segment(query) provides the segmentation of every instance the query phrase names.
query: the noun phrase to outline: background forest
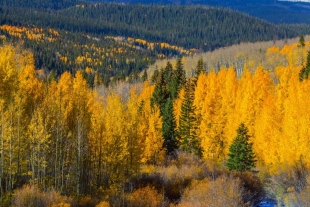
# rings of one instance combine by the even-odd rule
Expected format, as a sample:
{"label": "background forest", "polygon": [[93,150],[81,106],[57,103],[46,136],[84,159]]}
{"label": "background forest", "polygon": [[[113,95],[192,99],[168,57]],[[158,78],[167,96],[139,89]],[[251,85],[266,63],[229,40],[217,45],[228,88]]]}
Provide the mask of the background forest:
{"label": "background forest", "polygon": [[[276,25],[232,10],[207,6],[153,5],[130,5],[111,3],[92,3],[73,0],[61,1],[22,1],[18,0],[10,1],[0,0],[1,41],[17,43],[33,52],[35,61],[35,67],[47,75],[52,74],[50,78],[59,78],[63,72],[69,71],[73,74],[79,70],[83,70],[83,75],[91,88],[95,83],[95,76],[99,77],[106,86],[119,80],[123,80],[131,74],[131,82],[136,81],[140,72],[155,62],[156,59],[163,59],[176,56],[190,55],[213,50],[243,42],[272,41],[308,34],[310,30],[308,25]],[[86,74],[86,69],[91,72]]]}

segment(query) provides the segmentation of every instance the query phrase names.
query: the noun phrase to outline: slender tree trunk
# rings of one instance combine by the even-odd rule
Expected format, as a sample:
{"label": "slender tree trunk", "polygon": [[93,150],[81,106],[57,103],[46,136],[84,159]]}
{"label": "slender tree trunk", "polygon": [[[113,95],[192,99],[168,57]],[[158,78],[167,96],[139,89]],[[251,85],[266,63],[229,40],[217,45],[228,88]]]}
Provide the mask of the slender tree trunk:
{"label": "slender tree trunk", "polygon": [[10,127],[9,144],[9,170],[10,168],[9,173],[9,191],[12,192],[13,188],[13,184],[12,173],[13,175],[12,166],[13,154],[12,137],[13,129],[12,131],[13,125],[13,113],[11,109],[10,111]]}
{"label": "slender tree trunk", "polygon": [[77,156],[76,160],[77,168],[77,178],[76,193],[78,197],[80,193],[81,171],[81,157],[82,151],[81,153],[82,141],[82,122],[80,117],[79,116],[77,123]]}
{"label": "slender tree trunk", "polygon": [[[2,116],[1,121],[1,161],[0,170],[1,168],[0,175],[0,198],[3,198],[3,188],[2,184],[4,179],[3,180],[4,170],[4,124],[3,109],[1,111],[1,118]],[[2,202],[2,199],[1,200]]]}

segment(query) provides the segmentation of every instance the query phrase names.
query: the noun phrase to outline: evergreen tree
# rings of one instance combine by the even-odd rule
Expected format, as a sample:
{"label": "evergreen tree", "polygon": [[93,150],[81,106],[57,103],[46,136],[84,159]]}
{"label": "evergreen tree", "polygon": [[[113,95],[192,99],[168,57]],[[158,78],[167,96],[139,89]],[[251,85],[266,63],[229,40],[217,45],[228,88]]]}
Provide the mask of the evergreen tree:
{"label": "evergreen tree", "polygon": [[198,127],[195,111],[195,107],[193,103],[194,99],[194,88],[195,86],[192,80],[189,80],[186,85],[185,88],[185,92],[184,99],[181,106],[181,113],[179,121],[179,126],[178,133],[180,140],[180,149],[184,150],[184,151],[196,154],[197,156],[201,156],[202,152],[201,148],[196,131],[197,131]]}
{"label": "evergreen tree", "polygon": [[164,74],[163,70],[161,70],[158,75],[155,86],[154,91],[151,98],[151,105],[153,108],[156,104],[159,108],[162,116],[163,113],[163,111],[167,98],[169,97],[169,93],[167,89],[165,81]]}
{"label": "evergreen tree", "polygon": [[185,71],[183,67],[182,58],[178,58],[175,68],[175,77],[178,81],[178,90],[184,86],[186,82],[186,75]]}
{"label": "evergreen tree", "polygon": [[148,80],[147,70],[145,69],[141,79],[142,79],[143,83],[144,82]]}
{"label": "evergreen tree", "polygon": [[301,70],[299,74],[299,78],[301,82],[302,81],[305,79],[309,79],[308,78],[310,71],[310,51],[308,51],[307,57],[307,61],[306,66],[304,66]]}
{"label": "evergreen tree", "polygon": [[202,57],[200,57],[197,63],[197,65],[194,71],[194,80],[196,86],[198,79],[198,78],[200,74],[205,72],[204,67],[204,62]]}
{"label": "evergreen tree", "polygon": [[157,65],[155,69],[155,70],[152,76],[151,77],[151,81],[152,83],[156,83],[158,78],[159,78],[159,73],[160,73],[157,67]]}
{"label": "evergreen tree", "polygon": [[246,126],[242,123],[239,127],[237,131],[237,136],[234,140],[229,149],[229,155],[228,153],[229,158],[227,163],[226,166],[227,166],[229,170],[233,170],[241,172],[245,171],[250,170],[255,167],[255,162],[256,162],[254,153],[252,150],[252,143],[249,143],[249,139],[250,137],[248,134],[248,130]]}
{"label": "evergreen tree", "polygon": [[173,101],[169,98],[166,103],[165,106],[163,113],[163,116],[162,121],[163,119],[162,128],[162,132],[164,139],[164,146],[166,149],[167,154],[169,154],[173,152],[173,151],[177,149],[176,132],[176,126],[175,117],[173,111]]}
{"label": "evergreen tree", "polygon": [[163,74],[164,72],[164,80],[166,86],[171,80],[173,75],[173,68],[172,64],[168,61],[165,68],[164,69]]}
{"label": "evergreen tree", "polygon": [[204,66],[204,62],[202,57],[200,57],[197,63],[197,64],[196,68],[194,72],[194,76],[198,78],[198,77],[201,73],[205,72]]}
{"label": "evergreen tree", "polygon": [[304,47],[305,45],[305,41],[304,36],[300,36],[299,41],[299,45],[300,47]]}

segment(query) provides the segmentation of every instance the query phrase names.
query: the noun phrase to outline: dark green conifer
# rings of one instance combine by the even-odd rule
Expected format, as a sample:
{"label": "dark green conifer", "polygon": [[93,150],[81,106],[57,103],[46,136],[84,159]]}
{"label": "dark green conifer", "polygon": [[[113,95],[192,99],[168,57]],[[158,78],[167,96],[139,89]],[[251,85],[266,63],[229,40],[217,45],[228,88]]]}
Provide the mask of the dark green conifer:
{"label": "dark green conifer", "polygon": [[299,74],[299,80],[302,81],[305,79],[308,79],[310,71],[310,51],[308,51],[307,58],[306,66],[304,66],[301,70]]}
{"label": "dark green conifer", "polygon": [[239,127],[237,131],[237,135],[230,147],[229,150],[229,155],[228,153],[229,158],[226,165],[227,166],[229,170],[241,172],[250,170],[255,167],[256,160],[255,159],[255,155],[253,151],[252,150],[252,143],[249,143],[249,139],[250,137],[248,134],[248,130],[246,126],[242,123]]}
{"label": "dark green conifer", "polygon": [[175,68],[175,77],[178,81],[178,85],[179,89],[183,87],[185,85],[186,81],[186,75],[185,71],[183,67],[182,58],[178,58]]}
{"label": "dark green conifer", "polygon": [[196,86],[198,79],[198,78],[200,74],[205,72],[204,66],[204,62],[202,58],[203,57],[199,58],[198,63],[197,61],[197,65],[194,71],[194,79],[193,79]]}
{"label": "dark green conifer", "polygon": [[159,107],[162,116],[165,104],[169,96],[169,92],[167,89],[167,87],[165,81],[163,69],[162,68],[158,75],[155,86],[154,91],[151,98],[151,106],[154,107],[155,105]]}
{"label": "dark green conifer", "polygon": [[164,146],[166,149],[167,154],[171,154],[173,152],[177,149],[176,132],[176,126],[175,117],[173,111],[173,101],[169,98],[166,103],[163,112],[162,132],[164,140]]}
{"label": "dark green conifer", "polygon": [[200,144],[198,140],[197,132],[198,126],[195,111],[195,107],[193,103],[194,99],[194,88],[195,86],[192,80],[189,80],[185,86],[185,90],[184,99],[181,106],[181,113],[179,122],[179,126],[178,133],[180,140],[180,148],[184,151],[196,154],[197,156],[201,156],[202,152]]}
{"label": "dark green conifer", "polygon": [[304,36],[300,36],[299,41],[299,45],[300,47],[304,47],[305,45],[305,41]]}
{"label": "dark green conifer", "polygon": [[144,82],[148,80],[148,77],[147,70],[145,69],[143,74],[141,78],[142,82]]}

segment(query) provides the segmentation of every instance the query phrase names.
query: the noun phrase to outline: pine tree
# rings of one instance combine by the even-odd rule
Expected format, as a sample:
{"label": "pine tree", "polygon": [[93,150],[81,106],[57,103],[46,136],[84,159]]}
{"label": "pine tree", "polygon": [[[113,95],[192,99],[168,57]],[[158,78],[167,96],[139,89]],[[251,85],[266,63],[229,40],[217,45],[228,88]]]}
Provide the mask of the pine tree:
{"label": "pine tree", "polygon": [[142,79],[143,83],[144,82],[148,80],[148,77],[147,70],[145,69],[141,79]]}
{"label": "pine tree", "polygon": [[255,167],[255,162],[256,162],[254,153],[252,150],[252,143],[249,143],[249,139],[250,137],[248,134],[248,130],[246,126],[242,123],[239,127],[237,131],[237,136],[234,140],[229,149],[229,155],[228,153],[229,158],[227,163],[226,166],[227,166],[229,170],[233,170],[241,172],[245,171],[250,170]]}
{"label": "pine tree", "polygon": [[204,72],[205,72],[204,67],[204,62],[202,57],[200,58],[199,59],[197,63],[197,65],[194,72],[194,76],[197,80],[199,76],[199,75]]}
{"label": "pine tree", "polygon": [[167,84],[168,84],[168,88],[170,93],[170,97],[174,100],[177,98],[182,87],[184,87],[184,86],[186,82],[186,74],[183,68],[182,58],[179,58],[175,66],[175,70],[173,72],[172,76]]}
{"label": "pine tree", "polygon": [[167,154],[169,154],[176,150],[177,149],[176,132],[176,126],[175,117],[173,111],[173,101],[169,98],[166,103],[165,106],[163,113],[162,133],[164,138],[164,146],[167,150]]}
{"label": "pine tree", "polygon": [[297,46],[304,47],[305,45],[305,41],[304,36],[300,36],[299,41],[299,45]]}
{"label": "pine tree", "polygon": [[160,107],[159,108],[162,116],[163,111],[166,101],[169,96],[169,94],[165,83],[165,79],[163,70],[162,69],[159,73],[158,78],[157,78],[155,86],[154,91],[151,98],[151,105],[152,107],[156,106]]}
{"label": "pine tree", "polygon": [[178,90],[183,87],[186,82],[186,75],[185,71],[183,67],[182,58],[179,58],[177,61],[175,68],[175,77],[178,81]]}
{"label": "pine tree", "polygon": [[305,79],[309,79],[308,78],[310,71],[310,51],[308,51],[307,57],[307,61],[306,66],[304,66],[301,70],[299,74],[299,80],[302,81]]}
{"label": "pine tree", "polygon": [[194,99],[194,86],[195,86],[192,80],[189,80],[185,87],[185,92],[184,99],[181,106],[181,113],[179,121],[179,126],[178,133],[180,140],[180,149],[181,149],[187,152],[193,153],[201,157],[202,153],[202,152],[200,144],[198,141],[197,131],[198,127],[195,111],[195,107],[193,103]]}
{"label": "pine tree", "polygon": [[164,80],[166,85],[169,85],[167,84],[171,81],[173,74],[173,68],[172,64],[168,61],[166,65],[166,66],[163,71],[164,75]]}

